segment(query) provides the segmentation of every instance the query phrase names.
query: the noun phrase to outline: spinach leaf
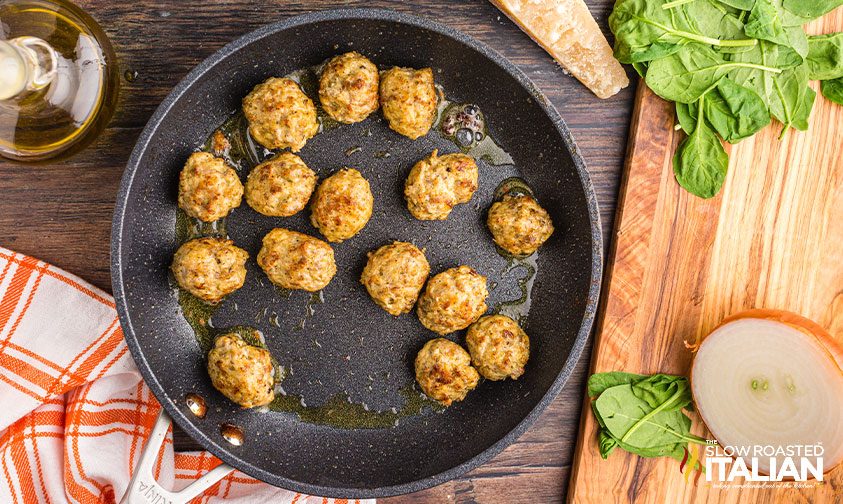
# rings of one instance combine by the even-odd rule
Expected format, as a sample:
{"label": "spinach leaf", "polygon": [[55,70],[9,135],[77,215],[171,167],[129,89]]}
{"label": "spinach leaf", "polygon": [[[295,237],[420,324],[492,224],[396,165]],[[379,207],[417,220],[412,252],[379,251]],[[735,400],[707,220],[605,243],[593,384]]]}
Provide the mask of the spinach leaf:
{"label": "spinach leaf", "polygon": [[843,32],[808,37],[808,43],[809,51],[807,59],[809,79],[814,80],[827,80],[836,79],[843,76]]}
{"label": "spinach leaf", "polygon": [[636,62],[631,64],[633,68],[640,77],[645,77],[647,70],[647,66],[646,62]]}
{"label": "spinach leaf", "polygon": [[710,198],[717,194],[722,186],[728,167],[728,157],[722,144],[717,136],[704,120],[706,99],[704,95],[699,101],[697,112],[697,122],[694,130],[678,147],[673,160],[674,175],[681,186],[696,196],[703,198]]}
{"label": "spinach leaf", "polygon": [[843,4],[843,0],[783,0],[783,7],[792,13],[805,18],[814,19],[819,17],[835,9]]}
{"label": "spinach leaf", "polygon": [[690,408],[693,403],[687,378],[663,374],[649,376],[620,372],[593,374],[588,381],[589,395],[598,399],[589,403],[600,428],[598,432],[598,444],[601,457],[606,458],[618,447],[628,452],[644,457],[654,457],[669,456],[681,461],[688,443],[705,443],[705,440],[690,433],[691,419],[682,412],[682,408]]}
{"label": "spinach leaf", "polygon": [[630,384],[609,388],[600,395],[595,402],[595,408],[602,419],[609,434],[623,443],[636,449],[644,449],[669,446],[682,442],[705,442],[700,438],[690,434],[690,419],[679,410],[666,411],[651,407],[647,402],[635,396]]}
{"label": "spinach leaf", "polygon": [[697,103],[688,104],[677,102],[675,103],[677,119],[680,126],[687,135],[690,135],[694,130],[696,126],[696,112],[698,105]]}
{"label": "spinach leaf", "polygon": [[647,402],[650,407],[664,411],[671,411],[680,410],[692,404],[692,398],[688,382],[684,377],[661,374],[656,374],[632,384],[633,393],[639,398]]}
{"label": "spinach leaf", "polygon": [[729,72],[741,68],[773,73],[782,73],[781,69],[752,62],[748,59],[726,60],[723,55],[708,47],[696,45],[684,47],[675,53],[651,62],[646,77],[646,83],[656,94],[668,100],[685,103],[695,102],[703,94],[716,85],[719,80]]}
{"label": "spinach leaf", "polygon": [[618,385],[627,384],[631,384],[646,379],[647,375],[641,375],[616,371],[616,372],[595,373],[588,379],[587,390],[589,397],[596,397],[607,389]]}
{"label": "spinach leaf", "polygon": [[[731,40],[746,39],[743,22],[731,11],[715,0],[695,0],[672,10],[674,22],[677,26],[681,26],[694,33],[705,35],[716,34],[716,38],[722,40]],[[739,47],[753,47],[756,43],[749,43]],[[727,48],[731,46],[723,46]]]}
{"label": "spinach leaf", "polygon": [[599,450],[602,458],[605,460],[618,445],[618,441],[610,435],[606,429],[601,428],[598,433],[598,438]]}
{"label": "spinach leaf", "polygon": [[800,16],[783,7],[783,0],[772,0],[773,4],[779,9],[780,16],[784,25],[792,27],[800,27],[812,20],[811,18]]}
{"label": "spinach leaf", "polygon": [[754,4],[755,4],[755,0],[718,0],[723,4],[740,10],[747,11],[751,10]]}
{"label": "spinach leaf", "polygon": [[[794,126],[800,116],[799,108],[804,106],[802,101],[807,99],[808,89],[807,65],[803,65],[783,71],[780,75],[772,76],[767,82],[767,92],[771,114],[784,125],[781,135],[783,137],[789,127]],[[808,107],[808,114],[811,108]]]}
{"label": "spinach leaf", "polygon": [[829,100],[840,105],[843,105],[843,78],[838,78],[838,79],[822,81],[821,86],[821,90],[824,97]]}
{"label": "spinach leaf", "polygon": [[[788,43],[786,46],[792,49],[804,60],[809,55],[809,42],[808,37],[801,26],[786,26],[784,29],[787,37]],[[801,59],[798,63],[802,63]]]}
{"label": "spinach leaf", "polygon": [[805,131],[809,128],[809,119],[816,97],[816,92],[811,88],[806,86],[804,91],[793,117],[792,126],[798,130]]}
{"label": "spinach leaf", "polygon": [[766,102],[771,114],[786,127],[782,130],[782,136],[792,124],[797,117],[797,111],[806,93],[808,80],[807,73],[807,65],[803,63],[793,67],[794,60],[799,58],[791,48],[774,44],[763,40],[757,48],[750,52],[732,55],[736,61],[760,61],[762,65],[770,65],[783,69],[776,73],[760,71],[754,68],[741,68],[731,71],[728,75],[734,82],[755,92]]}
{"label": "spinach leaf", "polygon": [[706,95],[706,118],[719,136],[729,143],[735,143],[754,134],[771,122],[770,113],[761,97],[754,91],[736,83],[726,76],[718,82],[717,89]]}
{"label": "spinach leaf", "polygon": [[[739,85],[725,76],[713,90],[706,94],[705,107],[706,119],[711,126],[722,139],[730,143],[736,143],[745,138],[751,136],[771,122],[770,114],[764,101],[755,91]],[[676,103],[676,113],[679,124],[685,133],[689,136],[693,132],[696,126],[698,104],[686,104]]]}
{"label": "spinach leaf", "polygon": [[[724,40],[701,33],[695,24],[688,22],[695,16],[686,16],[682,11],[678,14],[672,9],[664,9],[661,2],[649,0],[618,0],[609,18],[609,25],[616,37],[615,56],[623,63],[630,63],[655,60],[670,55],[690,43],[695,43],[725,47],[752,46],[757,44],[757,40],[744,38],[732,40]],[[737,34],[738,25],[733,21],[724,18],[732,15],[720,11],[718,26],[734,26],[730,33]],[[713,13],[706,16],[709,24]]]}
{"label": "spinach leaf", "polygon": [[745,28],[746,35],[754,38],[766,40],[782,45],[786,45],[790,42],[785,31],[784,26],[778,10],[773,4],[771,0],[756,0],[754,5],[751,10]]}
{"label": "spinach leaf", "polygon": [[754,38],[764,40],[788,47],[794,51],[799,57],[794,59],[792,64],[787,66],[794,66],[802,63],[803,59],[808,55],[809,50],[807,37],[801,26],[788,26],[785,21],[784,11],[775,5],[774,0],[757,0],[749,15],[745,29],[746,34]]}

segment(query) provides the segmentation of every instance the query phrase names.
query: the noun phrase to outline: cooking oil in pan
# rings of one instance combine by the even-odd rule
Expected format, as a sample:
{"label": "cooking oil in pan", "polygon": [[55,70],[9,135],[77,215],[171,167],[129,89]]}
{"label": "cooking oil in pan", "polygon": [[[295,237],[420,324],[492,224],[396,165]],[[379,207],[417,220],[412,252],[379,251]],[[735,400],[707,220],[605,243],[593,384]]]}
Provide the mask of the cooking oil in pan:
{"label": "cooking oil in pan", "polygon": [[448,100],[442,88],[437,86],[439,97],[437,119],[434,126],[442,136],[452,141],[465,153],[477,159],[482,159],[491,165],[510,165],[515,163],[512,158],[490,135],[484,114],[477,105],[468,103],[456,103]]}

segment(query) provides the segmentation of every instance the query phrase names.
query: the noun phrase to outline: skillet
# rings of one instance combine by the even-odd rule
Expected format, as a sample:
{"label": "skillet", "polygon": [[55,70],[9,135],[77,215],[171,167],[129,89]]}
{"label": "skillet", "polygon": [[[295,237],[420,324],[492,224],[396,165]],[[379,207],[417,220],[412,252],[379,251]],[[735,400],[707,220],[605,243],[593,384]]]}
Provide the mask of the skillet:
{"label": "skillet", "polygon": [[[455,30],[423,18],[378,9],[346,9],[310,13],[267,25],[230,43],[192,70],[161,104],[141,134],[124,173],[114,215],[111,248],[113,290],[126,341],[148,386],[174,421],[195,440],[229,465],[270,484],[309,494],[357,498],[386,496],[416,491],[448,481],[485,462],[517,439],[536,419],[567,381],[590,333],[598,298],[602,267],[602,241],[596,200],[584,163],[563,120],[549,102],[519,69],[487,46]],[[372,219],[359,235],[334,247],[339,271],[319,300],[302,291],[285,295],[272,287],[254,261],[263,235],[274,227],[287,227],[318,237],[305,211],[289,219],[262,217],[243,203],[225,222],[228,235],[250,254],[246,285],[223,302],[211,318],[214,328],[248,325],[261,330],[273,355],[288,372],[281,388],[304,407],[299,413],[242,410],[211,388],[201,347],[183,315],[167,269],[177,245],[177,176],[187,157],[240,106],[240,101],[258,82],[316,64],[348,50],[360,51],[382,68],[393,65],[432,68],[448,99],[477,104],[485,115],[490,135],[510,154],[515,164],[496,165],[480,159],[480,186],[470,203],[457,206],[447,221],[421,222],[410,217],[402,197],[403,181],[413,163],[431,151],[456,152],[458,146],[435,131],[414,142],[391,132],[378,112],[362,123],[329,129],[311,139],[299,154],[321,179],[343,166],[356,166],[371,183],[376,203]],[[412,387],[414,355],[433,335],[411,313],[395,319],[371,302],[358,279],[369,251],[394,240],[412,241],[425,249],[433,274],[459,264],[469,264],[490,279],[489,309],[514,309],[531,338],[531,360],[519,381],[484,382],[463,401],[443,410],[426,404],[404,416],[419,399]],[[485,227],[485,215],[499,183],[513,176],[522,178],[553,217],[556,232],[532,260],[512,260],[498,254]],[[246,437],[241,447],[229,444],[220,433],[222,424],[238,425]],[[191,414],[184,397],[189,393],[198,394],[208,405],[204,419]],[[307,413],[343,403],[354,413],[330,417]],[[463,344],[463,333],[448,336]],[[379,419],[364,426],[358,418]]]}

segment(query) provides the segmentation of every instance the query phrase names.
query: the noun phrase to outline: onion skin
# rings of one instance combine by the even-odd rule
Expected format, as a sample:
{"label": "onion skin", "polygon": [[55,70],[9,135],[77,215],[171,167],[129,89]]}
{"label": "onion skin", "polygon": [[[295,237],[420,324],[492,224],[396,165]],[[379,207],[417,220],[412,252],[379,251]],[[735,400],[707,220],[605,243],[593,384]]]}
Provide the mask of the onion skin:
{"label": "onion skin", "polygon": [[[776,309],[750,309],[732,315],[726,318],[707,334],[711,334],[724,325],[742,319],[752,318],[778,322],[787,325],[815,338],[826,351],[839,372],[843,375],[843,345],[821,326],[809,319],[795,313]],[[693,373],[694,365],[692,361],[689,379],[692,395],[695,391]],[[823,468],[823,474],[827,474],[840,465],[841,461]],[[696,410],[709,432],[713,433],[708,427],[703,411],[698,406]],[[708,335],[699,341],[694,350],[695,352]],[[759,471],[759,474],[769,475],[763,471]],[[697,401],[695,396],[694,401],[696,406]]]}

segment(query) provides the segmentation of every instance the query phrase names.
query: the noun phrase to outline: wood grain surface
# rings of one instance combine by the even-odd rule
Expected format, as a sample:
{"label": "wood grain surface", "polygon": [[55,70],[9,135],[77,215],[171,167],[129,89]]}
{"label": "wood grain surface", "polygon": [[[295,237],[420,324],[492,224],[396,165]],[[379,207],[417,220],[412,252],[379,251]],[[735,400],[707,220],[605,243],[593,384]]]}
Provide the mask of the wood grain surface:
{"label": "wood grain surface", "polygon": [[[693,354],[684,346],[711,331],[724,317],[752,307],[796,311],[822,324],[843,343],[843,108],[818,96],[808,132],[789,132],[783,142],[777,140],[781,125],[776,124],[731,148],[729,172],[721,195],[702,201],[677,187],[670,167],[674,148],[683,135],[674,130],[674,109],[642,85],[638,88],[627,162],[613,238],[613,263],[608,267],[592,365],[595,372],[615,370],[644,373],[664,372],[687,375]],[[605,461],[600,457],[596,441],[596,423],[588,405],[584,404],[581,432],[569,494],[571,502],[606,503],[649,502],[755,502],[760,503],[843,502],[843,466],[827,474],[824,484],[805,489],[715,489],[703,479],[686,483],[675,459],[645,459],[617,450]],[[843,8],[808,26],[811,33],[826,33],[843,30]],[[697,415],[692,415],[695,434],[711,439]]]}
{"label": "wood grain surface", "polygon": [[[143,126],[162,99],[190,69],[225,44],[261,25],[306,12],[337,7],[383,7],[430,17],[467,33],[490,45],[524,70],[558,109],[571,128],[589,168],[596,189],[603,218],[604,234],[611,230],[633,99],[632,88],[608,100],[599,100],[557,66],[549,56],[485,0],[368,1],[170,0],[83,0],[77,2],[102,24],[117,50],[121,74],[137,75],[130,81],[123,79],[119,109],[105,133],[90,148],[67,161],[35,167],[0,161],[0,245],[41,258],[78,275],[110,292],[109,247],[111,217],[120,178],[132,147]],[[394,503],[408,502],[549,503],[564,501],[577,432],[588,350],[568,384],[540,419],[520,440],[487,464],[454,481],[417,494],[385,500]],[[609,0],[587,1],[605,33],[606,21],[613,2]],[[176,432],[176,449],[197,449],[197,445],[182,433]]]}

